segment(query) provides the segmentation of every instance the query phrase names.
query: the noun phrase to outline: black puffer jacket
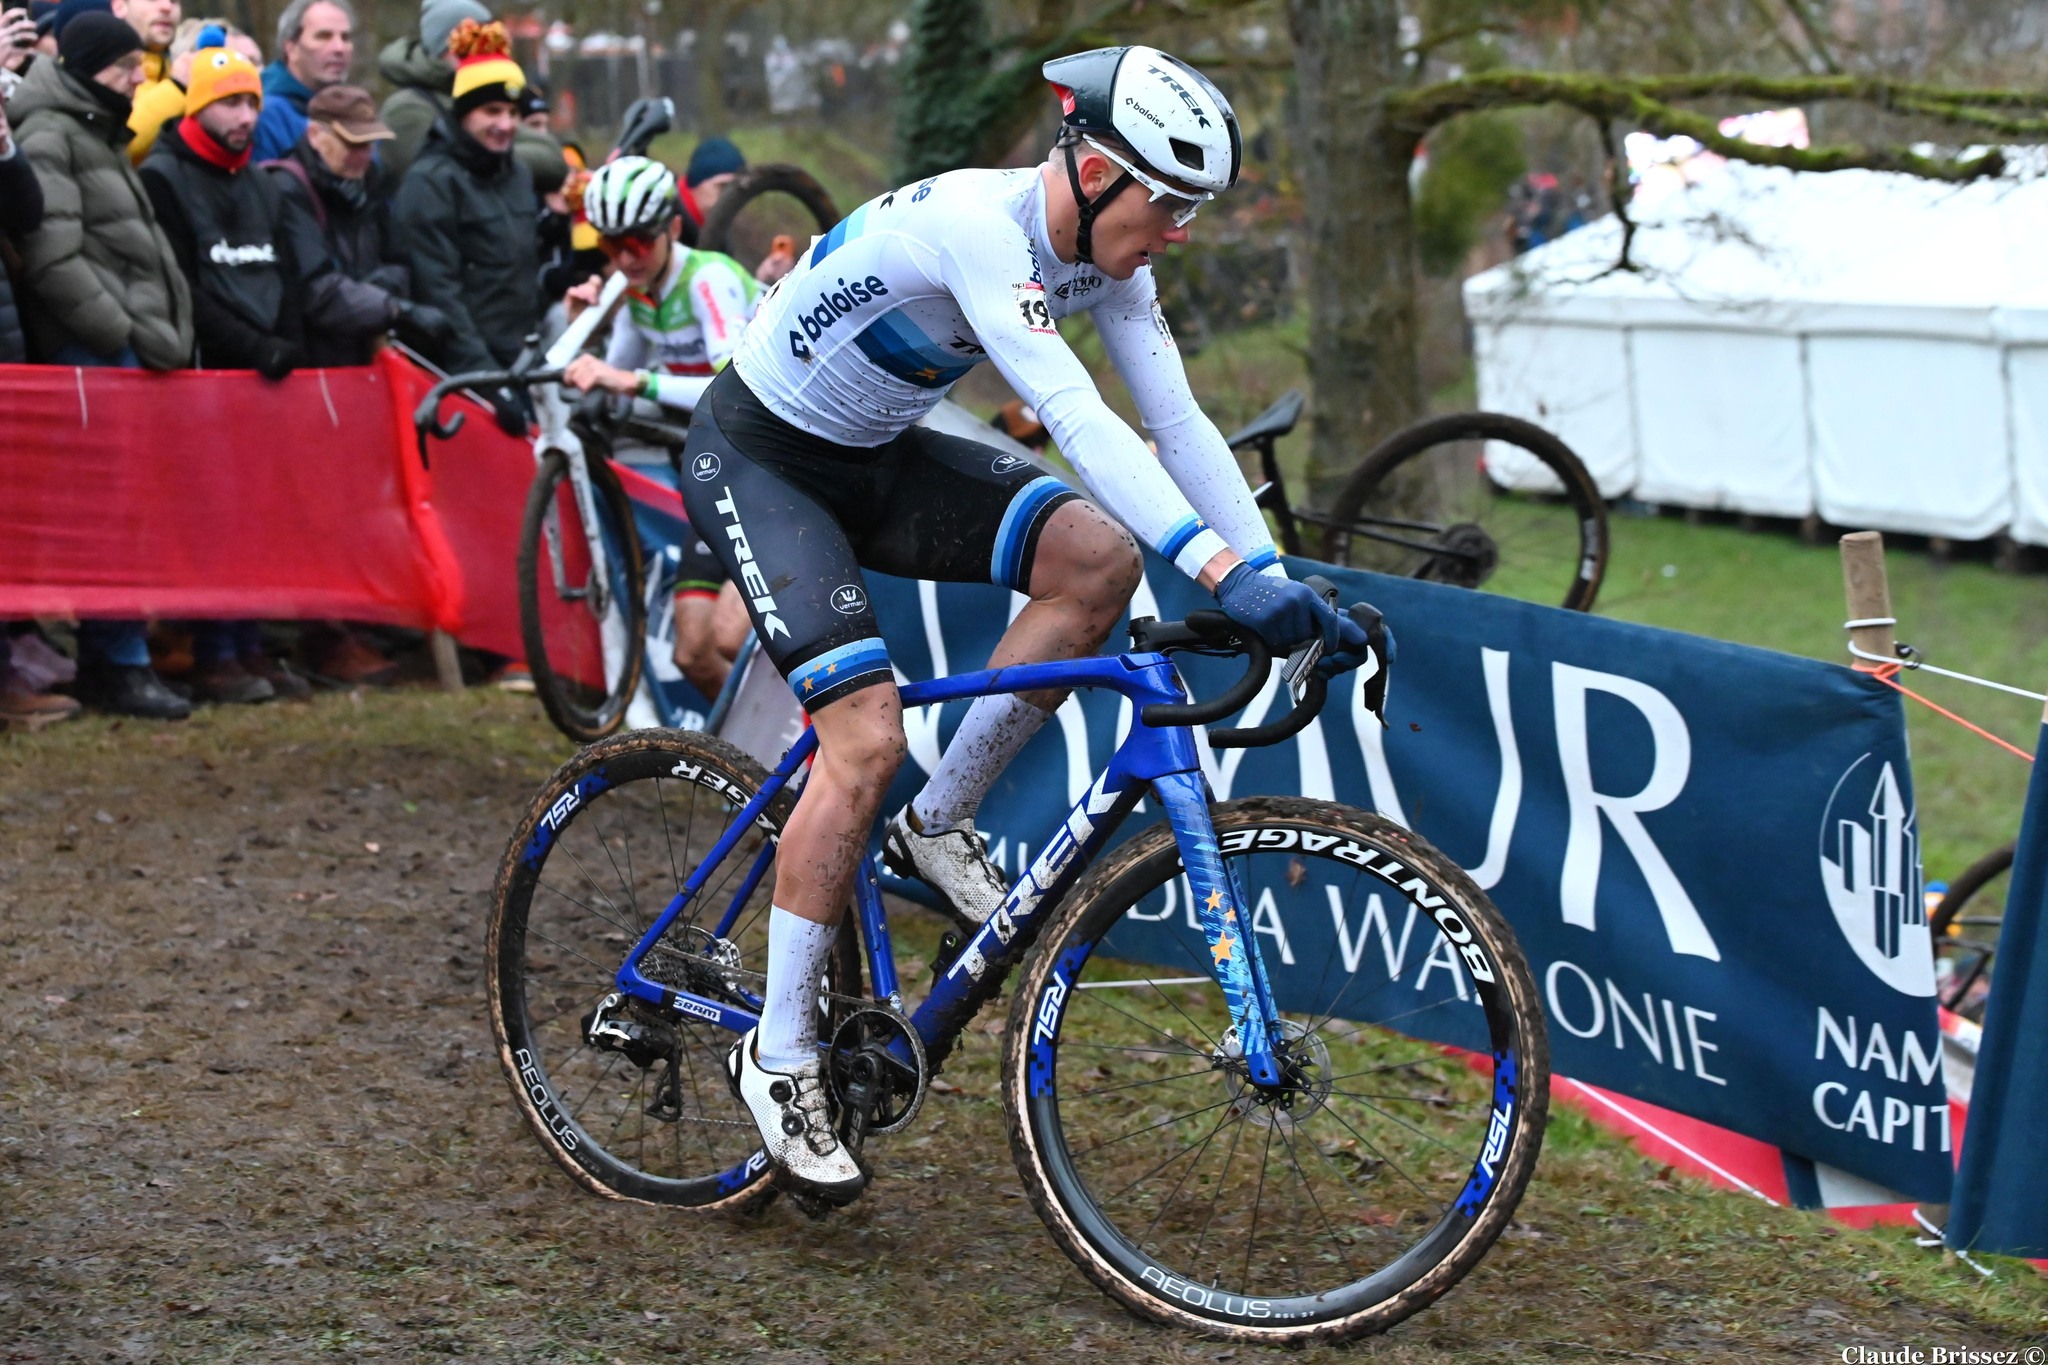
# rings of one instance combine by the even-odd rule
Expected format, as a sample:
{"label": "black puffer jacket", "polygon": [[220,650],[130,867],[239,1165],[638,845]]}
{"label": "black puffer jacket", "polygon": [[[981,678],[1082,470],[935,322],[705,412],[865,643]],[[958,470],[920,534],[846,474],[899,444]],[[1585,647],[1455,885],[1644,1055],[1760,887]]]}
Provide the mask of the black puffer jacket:
{"label": "black puffer jacket", "polygon": [[409,294],[409,272],[396,255],[390,221],[389,185],[375,164],[364,180],[349,181],[331,172],[303,138],[287,156],[263,166],[284,203],[284,221],[302,292],[308,366],[339,366],[368,364],[376,343],[395,319],[398,301]]}
{"label": "black puffer jacket", "polygon": [[201,158],[185,141],[186,122],[181,119],[167,125],[139,171],[173,251],[192,288],[196,363],[201,368],[256,369],[276,379],[303,362],[303,331],[296,273],[283,225],[283,204],[268,176],[252,165],[232,173]]}
{"label": "black puffer jacket", "polygon": [[[9,251],[17,251],[20,240],[37,229],[43,217],[44,201],[34,170],[26,155],[17,146],[11,148],[11,155],[0,162],[0,234],[9,237]],[[15,301],[8,270],[0,267],[0,363],[24,363],[28,357],[23,326]]]}
{"label": "black puffer jacket", "polygon": [[414,299],[446,312],[454,323],[456,339],[432,359],[451,372],[504,368],[514,360],[542,314],[538,284],[537,203],[529,170],[509,153],[493,154],[445,118],[437,121],[419,158],[410,166],[396,200],[395,216],[400,242],[413,272]]}

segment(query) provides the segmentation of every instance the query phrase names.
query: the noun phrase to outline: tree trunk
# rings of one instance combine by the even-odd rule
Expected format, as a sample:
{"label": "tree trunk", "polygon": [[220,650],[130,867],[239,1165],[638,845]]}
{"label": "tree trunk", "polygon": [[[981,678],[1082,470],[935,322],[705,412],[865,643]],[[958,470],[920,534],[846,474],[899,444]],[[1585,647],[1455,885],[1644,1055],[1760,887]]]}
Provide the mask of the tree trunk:
{"label": "tree trunk", "polygon": [[1381,98],[1399,87],[1406,75],[1398,38],[1399,9],[1396,0],[1288,0],[1298,85],[1297,175],[1304,187],[1310,314],[1308,369],[1313,393],[1308,498],[1313,505],[1329,507],[1342,480],[1380,438],[1421,416],[1412,206],[1408,179],[1413,139],[1391,132]]}
{"label": "tree trunk", "polygon": [[723,68],[726,57],[725,33],[731,9],[730,0],[699,0],[694,6],[696,89],[695,130],[698,139],[724,134],[729,118],[723,94]]}

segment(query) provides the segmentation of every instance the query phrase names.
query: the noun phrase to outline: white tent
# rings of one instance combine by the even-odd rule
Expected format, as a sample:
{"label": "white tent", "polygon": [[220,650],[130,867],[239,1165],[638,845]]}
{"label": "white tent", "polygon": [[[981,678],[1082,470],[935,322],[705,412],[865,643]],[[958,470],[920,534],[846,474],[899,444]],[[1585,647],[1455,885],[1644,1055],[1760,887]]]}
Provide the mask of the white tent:
{"label": "white tent", "polygon": [[[1807,175],[1733,162],[1659,201],[1631,209],[1639,224],[1631,255],[1641,270],[1616,271],[1622,228],[1612,216],[1467,281],[1463,295],[1475,330],[1480,406],[1527,417],[1554,431],[1580,454],[1608,496],[1795,518],[1815,511],[1832,523],[1976,540],[2004,531],[2025,542],[2048,545],[2048,179],[2004,179],[1959,187],[1861,170]],[[1528,462],[1503,451],[1489,455],[1499,477],[1533,482]]]}

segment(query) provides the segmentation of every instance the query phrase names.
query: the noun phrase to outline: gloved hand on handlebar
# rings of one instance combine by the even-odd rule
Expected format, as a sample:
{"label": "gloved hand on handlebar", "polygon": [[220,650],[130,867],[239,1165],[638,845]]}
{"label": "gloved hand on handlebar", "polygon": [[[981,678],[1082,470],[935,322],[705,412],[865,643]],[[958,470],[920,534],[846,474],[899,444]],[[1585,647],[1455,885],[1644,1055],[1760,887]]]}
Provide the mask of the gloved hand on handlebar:
{"label": "gloved hand on handlebar", "polygon": [[1368,646],[1365,629],[1333,608],[1306,584],[1262,574],[1242,562],[1228,573],[1215,590],[1219,607],[1231,621],[1256,633],[1275,654],[1285,654],[1312,639],[1320,639],[1326,654],[1358,653]]}

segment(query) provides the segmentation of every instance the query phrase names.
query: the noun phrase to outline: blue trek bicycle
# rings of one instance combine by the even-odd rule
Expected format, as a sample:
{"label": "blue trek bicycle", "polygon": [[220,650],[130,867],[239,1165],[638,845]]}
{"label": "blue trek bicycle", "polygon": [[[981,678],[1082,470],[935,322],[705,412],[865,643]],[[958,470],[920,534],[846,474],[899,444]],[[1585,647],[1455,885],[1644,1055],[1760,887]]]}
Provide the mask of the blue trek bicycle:
{"label": "blue trek bicycle", "polygon": [[[907,708],[1001,692],[1097,687],[1122,694],[1138,722],[983,927],[943,942],[922,1002],[907,1007],[872,857],[863,861],[818,1009],[838,1129],[853,1148],[909,1126],[963,1029],[1014,975],[1000,1078],[1014,1157],[1029,1198],[1056,1242],[1093,1283],[1138,1315],[1214,1336],[1269,1343],[1344,1340],[1388,1328],[1446,1293],[1479,1261],[1509,1221],[1536,1163],[1548,1104],[1548,1053],[1539,996],[1511,929],[1467,874],[1413,833],[1377,815],[1323,801],[1262,796],[1211,805],[1192,728],[1231,717],[1268,684],[1269,651],[1212,611],[1179,622],[1133,621],[1133,652],[945,677],[902,687]],[[719,738],[671,729],[629,732],[585,748],[552,777],[511,839],[497,879],[488,950],[489,1013],[512,1092],[535,1134],[568,1175],[599,1196],[711,1212],[758,1208],[779,1188],[750,1117],[724,1077],[724,1052],[758,1017],[775,844],[816,741],[807,728],[772,773]],[[1305,727],[1325,703],[1325,683],[1310,676],[1280,721],[1206,736],[1217,747],[1271,744]],[[1223,696],[1192,702],[1169,654],[1245,657],[1247,670]],[[1335,917],[1336,951],[1296,955],[1285,926]],[[1149,798],[1166,818],[1103,853],[1116,827]]]}

